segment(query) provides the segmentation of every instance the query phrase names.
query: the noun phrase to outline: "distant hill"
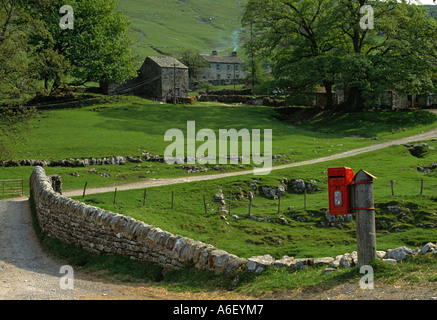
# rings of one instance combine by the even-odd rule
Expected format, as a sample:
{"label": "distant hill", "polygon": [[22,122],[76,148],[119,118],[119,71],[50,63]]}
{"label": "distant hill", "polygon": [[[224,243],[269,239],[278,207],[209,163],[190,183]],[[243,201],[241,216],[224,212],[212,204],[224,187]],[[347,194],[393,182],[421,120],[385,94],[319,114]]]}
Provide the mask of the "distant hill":
{"label": "distant hill", "polygon": [[130,33],[135,43],[134,52],[142,58],[148,55],[173,54],[184,49],[194,49],[202,53],[208,53],[214,49],[220,52],[230,53],[234,48],[238,46],[235,40],[238,30],[241,26],[241,20],[247,0],[138,0],[119,0],[119,5],[126,15],[132,22]]}
{"label": "distant hill", "polygon": [[[241,20],[247,0],[118,0],[120,8],[132,22],[130,33],[134,41],[134,52],[142,62],[147,55],[163,55],[174,54],[185,49],[194,49],[201,53],[208,53],[215,49],[220,53],[228,54],[234,49],[238,49],[237,37],[238,31],[241,27]],[[433,17],[437,19],[437,5],[424,5]]]}

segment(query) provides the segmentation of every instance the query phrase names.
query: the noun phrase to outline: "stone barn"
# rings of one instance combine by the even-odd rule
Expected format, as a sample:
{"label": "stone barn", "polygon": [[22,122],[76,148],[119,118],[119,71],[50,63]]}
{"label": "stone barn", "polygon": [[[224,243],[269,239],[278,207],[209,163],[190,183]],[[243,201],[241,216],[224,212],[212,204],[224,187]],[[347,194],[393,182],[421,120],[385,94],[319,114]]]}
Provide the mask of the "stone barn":
{"label": "stone barn", "polygon": [[149,98],[165,102],[173,102],[174,97],[178,101],[183,101],[188,99],[189,87],[188,67],[184,65],[176,59],[171,57],[147,57],[139,71],[139,77],[144,86],[144,95]]}
{"label": "stone barn", "polygon": [[175,58],[169,57],[152,57],[148,56],[145,60],[141,67],[137,72],[137,77],[129,79],[122,84],[109,84],[101,83],[100,86],[103,92],[108,95],[139,95],[152,99],[165,102],[174,102],[175,97],[177,102],[188,102],[189,84],[188,68]]}

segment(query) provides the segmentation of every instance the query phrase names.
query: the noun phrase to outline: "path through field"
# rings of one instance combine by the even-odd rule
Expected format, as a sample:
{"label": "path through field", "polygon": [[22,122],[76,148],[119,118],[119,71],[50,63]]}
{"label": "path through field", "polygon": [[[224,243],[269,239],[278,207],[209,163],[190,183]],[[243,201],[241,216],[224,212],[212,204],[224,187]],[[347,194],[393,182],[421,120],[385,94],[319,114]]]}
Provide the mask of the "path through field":
{"label": "path through field", "polygon": [[[325,157],[273,167],[272,170],[277,170],[313,164],[334,160],[357,155],[372,151],[386,148],[390,146],[399,145],[422,140],[437,139],[437,129],[409,137],[401,139],[386,142],[365,147],[344,152]],[[253,170],[247,170],[241,171],[226,173],[176,178],[150,179],[143,182],[139,182],[116,186],[118,191],[137,189],[182,183],[211,180],[234,176],[253,174]],[[101,188],[91,188],[86,190],[86,195],[110,192],[114,191],[114,187],[103,187]],[[63,192],[63,195],[67,197],[79,196],[83,194],[83,190],[73,190]]]}
{"label": "path through field", "polygon": [[[61,289],[60,282],[64,273],[60,274],[61,266],[66,263],[56,260],[43,251],[32,226],[28,198],[0,201],[0,300],[49,300],[82,299],[103,300],[116,299],[121,300],[130,299],[165,300],[203,299],[210,300],[217,299],[233,300],[250,298],[231,292],[197,293],[179,293],[173,292],[147,284],[128,284],[107,280],[74,269],[74,290]],[[376,286],[375,290],[361,290],[358,284],[345,284],[329,290],[286,293],[272,295],[268,294],[262,297],[268,299],[437,299],[437,287],[435,283],[428,286],[417,286],[413,288],[408,285],[396,284],[388,286]],[[272,168],[274,170],[299,166],[337,159],[414,141],[437,138],[437,129],[416,136],[375,145],[338,154],[332,156]],[[250,169],[249,171],[184,178],[151,180],[145,182],[119,186],[118,190],[123,190],[196,181],[216,179],[231,176],[252,174]],[[87,194],[98,193],[112,191],[112,188],[88,189]],[[65,196],[82,195],[82,190],[64,192]]]}

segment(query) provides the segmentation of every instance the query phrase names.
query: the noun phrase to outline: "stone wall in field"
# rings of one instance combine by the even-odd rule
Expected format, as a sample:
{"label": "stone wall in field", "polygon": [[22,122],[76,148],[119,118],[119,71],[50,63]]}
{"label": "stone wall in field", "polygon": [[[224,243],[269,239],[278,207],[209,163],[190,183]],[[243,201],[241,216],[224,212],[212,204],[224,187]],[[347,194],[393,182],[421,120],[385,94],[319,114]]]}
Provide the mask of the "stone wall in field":
{"label": "stone wall in field", "polygon": [[[298,258],[284,256],[278,260],[267,254],[246,259],[230,254],[211,245],[167,232],[129,217],[84,204],[78,201],[67,198],[54,191],[51,178],[47,177],[43,167],[35,167],[30,179],[30,189],[34,202],[39,225],[45,234],[65,242],[77,245],[88,251],[98,254],[106,253],[124,255],[134,259],[147,261],[158,264],[167,270],[189,266],[194,266],[201,269],[207,269],[222,273],[229,273],[241,269],[251,272],[259,273],[270,267],[284,267],[291,270],[307,268],[313,266],[326,266],[324,273],[333,271],[340,267],[350,268],[356,265],[358,260],[357,252],[347,253],[335,257],[311,258]],[[377,251],[377,257],[391,263],[405,259],[408,255],[423,254],[432,254],[437,257],[437,243],[428,242],[423,248],[410,249],[403,246],[389,251]]]}
{"label": "stone wall in field", "polygon": [[67,198],[54,191],[52,187],[52,183],[42,167],[35,167],[30,179],[31,196],[34,200],[38,221],[41,228],[46,235],[68,243],[77,245],[88,251],[98,254],[102,253],[123,255],[139,260],[143,260],[158,264],[165,269],[169,270],[189,265],[204,269],[208,269],[220,272],[229,273],[246,266],[248,260],[231,254],[207,244],[164,231],[159,228],[120,214],[108,211]]}

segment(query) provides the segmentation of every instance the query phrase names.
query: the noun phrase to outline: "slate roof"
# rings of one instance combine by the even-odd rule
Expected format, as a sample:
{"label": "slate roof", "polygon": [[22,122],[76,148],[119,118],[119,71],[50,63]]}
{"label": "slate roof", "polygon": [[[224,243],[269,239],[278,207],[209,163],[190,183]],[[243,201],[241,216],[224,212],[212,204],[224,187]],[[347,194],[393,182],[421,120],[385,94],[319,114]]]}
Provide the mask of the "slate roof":
{"label": "slate roof", "polygon": [[146,58],[149,59],[156,63],[159,66],[165,68],[173,68],[175,64],[177,69],[188,69],[188,67],[183,64],[178,60],[172,57],[152,57],[150,56]]}
{"label": "slate roof", "polygon": [[207,62],[212,63],[221,63],[226,64],[226,63],[230,64],[237,63],[235,64],[240,64],[244,61],[239,58],[234,56],[218,55],[211,55],[213,54],[207,55],[203,54],[201,55]]}

